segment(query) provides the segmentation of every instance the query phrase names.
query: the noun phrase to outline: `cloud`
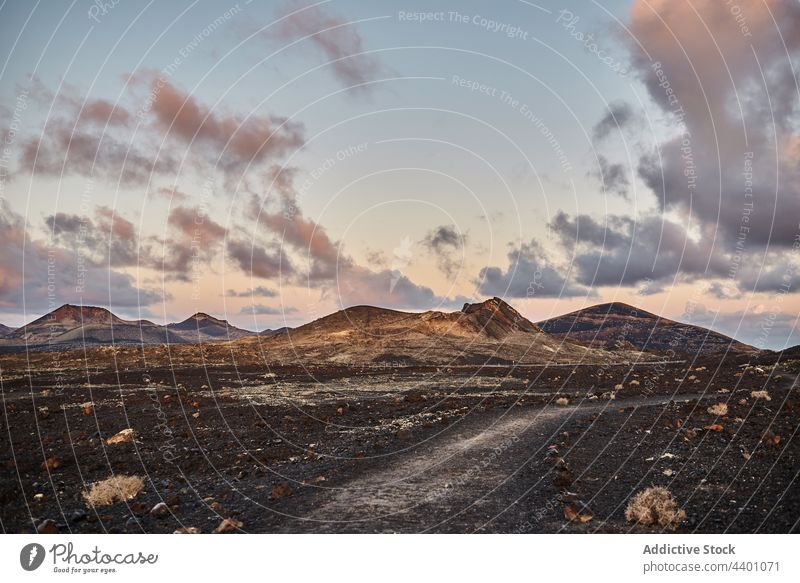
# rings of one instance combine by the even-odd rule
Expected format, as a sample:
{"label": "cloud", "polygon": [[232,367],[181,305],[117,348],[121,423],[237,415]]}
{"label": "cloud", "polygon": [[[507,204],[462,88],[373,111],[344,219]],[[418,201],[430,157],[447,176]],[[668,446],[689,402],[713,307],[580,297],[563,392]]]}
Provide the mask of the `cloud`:
{"label": "cloud", "polygon": [[562,244],[573,257],[572,265],[576,273],[576,280],[583,285],[600,286],[632,286],[645,282],[664,282],[682,273],[691,279],[724,277],[731,263],[713,250],[713,236],[701,236],[697,239],[689,235],[684,226],[657,215],[648,215],[638,220],[629,217],[610,215],[604,225],[587,215],[579,215],[573,218],[563,213],[558,213],[550,224],[551,229],[560,236]]}
{"label": "cloud", "polygon": [[258,303],[248,306],[242,307],[240,311],[241,314],[268,315],[280,315],[296,313],[298,312],[297,308],[291,307],[273,307]]}
{"label": "cloud", "polygon": [[[0,255],[0,310],[6,312],[20,312],[22,306],[31,311],[49,311],[65,303],[81,303],[123,308],[145,306],[163,301],[165,297],[157,290],[136,287],[134,277],[92,260],[77,249],[60,245],[55,240],[51,243],[31,237],[23,219],[11,209],[7,202],[0,198],[0,247],[4,251]],[[65,225],[74,222],[74,216],[61,215]]]}
{"label": "cloud", "polygon": [[99,128],[92,124],[80,123],[81,119],[67,119],[55,117],[47,121],[40,135],[21,142],[20,166],[22,170],[48,176],[61,177],[71,175],[101,178],[114,183],[118,181],[124,184],[145,183],[154,175],[175,174],[179,166],[178,159],[168,151],[161,151],[156,159],[152,154],[154,149],[133,144],[123,135],[117,135],[108,128]]}
{"label": "cloud", "polygon": [[227,243],[227,250],[228,254],[241,270],[252,277],[267,279],[275,278],[281,276],[290,276],[294,274],[294,269],[288,258],[277,248],[268,248],[255,243],[250,243],[240,240],[230,239]]}
{"label": "cloud", "polygon": [[226,172],[240,172],[249,165],[256,165],[266,160],[282,156],[300,147],[304,143],[303,125],[277,116],[252,114],[245,116],[220,110],[212,110],[193,96],[162,77],[146,72],[131,76],[135,83],[144,83],[148,85],[153,97],[150,110],[155,120],[155,125],[169,136],[189,147],[191,151],[201,153],[205,159],[213,161]]}
{"label": "cloud", "polygon": [[160,196],[170,201],[175,200],[181,202],[187,201],[190,197],[188,194],[179,190],[175,187],[158,187],[153,193],[158,196]]}
{"label": "cloud", "polygon": [[566,275],[570,270],[562,266],[555,266],[548,260],[540,243],[534,239],[511,249],[508,254],[509,266],[504,270],[499,267],[485,267],[480,271],[477,283],[479,292],[484,295],[517,298],[565,297],[588,296],[592,294],[589,289],[568,282]]}
{"label": "cloud", "polygon": [[220,248],[220,244],[227,234],[227,229],[207,217],[206,208],[181,206],[173,208],[167,218],[169,236],[163,239],[153,236],[141,238],[135,225],[107,206],[97,206],[95,210],[94,219],[84,216],[59,213],[45,217],[45,223],[55,240],[73,249],[78,250],[97,264],[106,264],[112,268],[138,267],[156,270],[169,279],[188,281],[192,271],[200,266],[209,264]]}
{"label": "cloud", "polygon": [[604,192],[609,192],[620,196],[625,199],[629,199],[628,192],[630,185],[628,177],[628,170],[624,165],[616,163],[610,163],[602,154],[597,154],[598,168],[588,173],[591,176],[599,180]]}
{"label": "cloud", "polygon": [[632,62],[653,100],[679,131],[658,145],[658,153],[641,158],[638,170],[645,183],[653,190],[662,209],[687,213],[707,225],[713,225],[725,245],[733,245],[743,226],[747,228],[747,247],[790,246],[798,232],[800,207],[800,104],[795,68],[800,59],[800,3],[775,0],[742,3],[739,22],[728,3],[715,0],[637,0],[631,9],[629,28],[637,43],[631,43]]}
{"label": "cloud", "polygon": [[731,282],[724,282],[716,281],[710,283],[705,289],[704,293],[712,296],[718,299],[724,300],[731,299],[740,299],[742,296],[736,285]]}
{"label": "cloud", "polygon": [[[429,232],[421,243],[429,252],[435,256],[438,269],[451,278],[463,264],[464,247],[468,236],[459,232],[454,225],[442,225]],[[457,261],[454,257],[460,249],[462,256],[462,262]]]}
{"label": "cloud", "polygon": [[[285,17],[278,26],[276,35],[279,40],[289,42],[306,37],[304,44],[310,44],[329,61],[332,73],[343,86],[350,87],[364,84],[379,77],[382,72],[381,62],[373,55],[363,54],[363,41],[355,26],[344,19],[326,11],[321,6],[308,6],[307,2],[293,0],[286,3],[279,13]],[[360,87],[363,92],[369,87]]]}
{"label": "cloud", "polygon": [[[642,296],[662,292],[665,284],[673,282],[708,280],[712,281],[706,289],[717,297],[734,297],[746,293],[796,293],[800,287],[793,284],[800,269],[800,258],[797,251],[775,250],[756,257],[730,253],[715,243],[713,226],[699,225],[699,234],[691,234],[686,226],[657,214],[647,214],[637,219],[619,215],[606,215],[604,224],[588,215],[571,216],[559,211],[549,223],[552,232],[559,237],[561,246],[571,257],[577,283],[589,286],[644,286]],[[737,293],[722,290],[738,289]]]}
{"label": "cloud", "polygon": [[[268,191],[278,193],[260,200],[256,195],[251,200],[250,211],[257,219],[259,225],[265,227],[279,239],[282,245],[286,245],[303,257],[307,266],[307,270],[303,277],[313,282],[330,281],[336,277],[337,269],[347,267],[351,262],[350,258],[340,256],[338,245],[328,237],[325,229],[314,221],[305,217],[298,203],[298,198],[293,185],[293,179],[297,171],[293,168],[272,167],[267,171]],[[277,202],[277,208],[271,211],[268,206],[270,202]]]}
{"label": "cloud", "polygon": [[762,349],[782,350],[800,343],[800,323],[797,313],[778,311],[777,306],[766,304],[756,304],[743,311],[725,312],[708,308],[699,302],[687,305],[686,311],[688,323],[711,328],[740,341]]}
{"label": "cloud", "polygon": [[[138,107],[80,96],[73,87],[56,96],[39,82],[35,82],[37,102],[44,109],[58,112],[47,119],[40,134],[21,141],[20,169],[50,176],[78,175],[96,177],[126,184],[149,183],[154,176],[175,176],[184,162],[192,167],[205,169],[211,163],[229,178],[239,179],[245,169],[282,157],[302,146],[304,139],[304,126],[284,117],[252,113],[245,115],[222,108],[213,109],[156,72],[145,70],[126,76],[129,83],[122,99],[126,102],[140,101]],[[136,94],[141,87],[148,89],[145,97]],[[155,192],[165,196],[169,193],[163,188]],[[179,197],[183,194],[173,189],[172,196]],[[185,158],[179,150],[181,146],[186,149]]]}
{"label": "cloud", "polygon": [[374,305],[397,309],[448,309],[459,308],[466,302],[471,300],[462,296],[449,298],[437,295],[430,287],[417,284],[406,276],[387,269],[376,271],[360,266],[350,265],[340,271],[335,288],[340,304],[344,306],[363,305]]}
{"label": "cloud", "polygon": [[637,119],[632,108],[628,103],[621,101],[615,101],[610,104],[608,110],[598,123],[596,123],[592,131],[594,142],[600,142],[606,138],[615,130],[622,130]]}
{"label": "cloud", "polygon": [[228,290],[225,295],[227,297],[264,297],[273,298],[279,295],[277,291],[263,286],[257,286],[243,291],[237,291],[233,289]]}
{"label": "cloud", "polygon": [[195,245],[204,245],[222,240],[227,235],[227,229],[209,218],[207,214],[207,209],[199,206],[189,207],[183,206],[179,206],[172,209],[168,217],[168,224],[186,237],[191,238]]}

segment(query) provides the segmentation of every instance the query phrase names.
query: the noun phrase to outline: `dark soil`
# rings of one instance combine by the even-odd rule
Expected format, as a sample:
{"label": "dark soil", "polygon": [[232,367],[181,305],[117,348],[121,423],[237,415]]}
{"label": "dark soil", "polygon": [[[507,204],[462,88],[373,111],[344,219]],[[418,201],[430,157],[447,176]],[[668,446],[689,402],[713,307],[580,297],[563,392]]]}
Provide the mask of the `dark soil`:
{"label": "dark soil", "polygon": [[[628,523],[623,515],[630,496],[651,485],[666,485],[688,516],[677,532],[797,532],[800,515],[799,453],[800,397],[796,386],[797,362],[762,361],[759,368],[744,369],[740,360],[707,357],[696,362],[612,366],[507,367],[288,367],[142,367],[136,362],[49,369],[2,357],[0,524],[4,532],[35,532],[45,519],[53,519],[57,532],[172,532],[184,526],[211,533],[226,517],[242,522],[241,531],[252,532],[643,532],[660,530]],[[82,498],[88,486],[116,473],[143,476],[146,488],[130,501],[92,509]],[[136,431],[136,441],[107,446],[104,440],[129,426]],[[568,522],[564,506],[583,508],[592,520]],[[718,417],[706,411],[715,403],[727,403],[728,413]],[[161,501],[170,508],[166,516],[154,517],[149,511]],[[767,390],[771,401],[751,397],[754,390]],[[80,405],[94,403],[88,415]]]}

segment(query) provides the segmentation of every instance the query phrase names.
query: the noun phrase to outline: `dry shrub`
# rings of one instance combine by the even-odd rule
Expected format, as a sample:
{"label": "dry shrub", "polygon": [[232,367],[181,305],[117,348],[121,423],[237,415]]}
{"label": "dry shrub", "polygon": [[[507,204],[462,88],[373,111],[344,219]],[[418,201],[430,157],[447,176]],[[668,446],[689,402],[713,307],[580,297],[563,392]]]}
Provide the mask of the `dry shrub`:
{"label": "dry shrub", "polygon": [[756,391],[752,391],[750,396],[756,399],[763,399],[767,401],[771,401],[771,397],[770,396],[766,390],[760,390]]}
{"label": "dry shrub", "polygon": [[563,406],[569,405],[569,399],[564,397],[560,397],[554,402],[558,405]]}
{"label": "dry shrub", "polygon": [[656,524],[666,529],[675,530],[686,517],[686,513],[678,507],[677,502],[666,488],[659,486],[654,486],[639,492],[629,501],[625,513],[626,520],[647,526]]}
{"label": "dry shrub", "polygon": [[123,502],[133,498],[144,489],[144,480],[138,476],[115,475],[93,484],[91,488],[88,492],[84,492],[83,497],[87,504],[92,507],[103,506],[108,506],[118,502]]}
{"label": "dry shrub", "polygon": [[728,414],[728,407],[726,403],[717,403],[717,404],[710,406],[707,410],[709,414],[717,416],[723,416]]}

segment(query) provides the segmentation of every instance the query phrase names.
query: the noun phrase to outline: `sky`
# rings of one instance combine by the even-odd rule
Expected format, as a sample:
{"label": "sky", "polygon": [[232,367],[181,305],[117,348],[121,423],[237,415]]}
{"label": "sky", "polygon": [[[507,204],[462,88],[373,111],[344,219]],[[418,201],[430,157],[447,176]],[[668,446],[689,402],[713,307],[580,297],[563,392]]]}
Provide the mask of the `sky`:
{"label": "sky", "polygon": [[800,222],[800,4],[776,0],[638,0],[550,2],[406,1],[155,2],[111,1],[41,2],[6,0],[0,6],[0,322],[19,326],[67,302],[103,306],[126,318],[169,322],[203,311],[249,329],[296,326],[347,306],[365,304],[412,311],[453,309],[498,295],[535,321],[603,302],[622,301],[673,319],[704,325],[760,347],[778,349],[798,343]]}

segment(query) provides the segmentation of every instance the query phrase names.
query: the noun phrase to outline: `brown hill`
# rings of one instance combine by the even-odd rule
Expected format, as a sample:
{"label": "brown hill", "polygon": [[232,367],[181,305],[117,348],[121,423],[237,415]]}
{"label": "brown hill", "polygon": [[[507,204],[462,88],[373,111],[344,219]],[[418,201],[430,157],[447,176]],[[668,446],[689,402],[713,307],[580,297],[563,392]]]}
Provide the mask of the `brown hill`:
{"label": "brown hill", "polygon": [[166,342],[167,334],[164,328],[146,320],[130,321],[121,319],[107,309],[89,306],[80,306],[65,304],[57,309],[19,328],[3,337],[3,345],[26,345],[31,346],[120,343],[157,343]]}
{"label": "brown hill", "polygon": [[701,327],[670,320],[623,303],[613,302],[594,306],[537,323],[542,330],[562,339],[605,350],[636,350],[668,353],[672,351],[678,354],[707,354],[725,352],[757,352],[755,348],[742,343],[722,334]]}
{"label": "brown hill", "polygon": [[283,362],[396,363],[444,364],[521,363],[539,363],[551,361],[576,361],[588,358],[606,359],[609,355],[551,337],[498,297],[481,303],[465,305],[461,311],[449,313],[434,311],[410,313],[368,306],[358,306],[345,309],[300,327],[270,337],[239,341],[245,343],[259,342],[271,357]]}
{"label": "brown hill", "polygon": [[65,304],[57,309],[3,336],[0,340],[0,346],[12,347],[27,346],[72,347],[78,345],[109,344],[157,344],[168,343],[175,344],[228,341],[254,334],[231,325],[227,322],[201,313],[196,314],[183,322],[161,326],[147,320],[125,321],[105,308]]}
{"label": "brown hill", "polygon": [[0,337],[4,336],[15,330],[15,328],[0,324]]}
{"label": "brown hill", "polygon": [[255,333],[234,326],[225,320],[219,319],[204,313],[198,313],[179,323],[171,323],[166,326],[170,334],[170,338],[177,338],[183,341],[196,343],[201,342],[216,342],[236,339],[254,335]]}

